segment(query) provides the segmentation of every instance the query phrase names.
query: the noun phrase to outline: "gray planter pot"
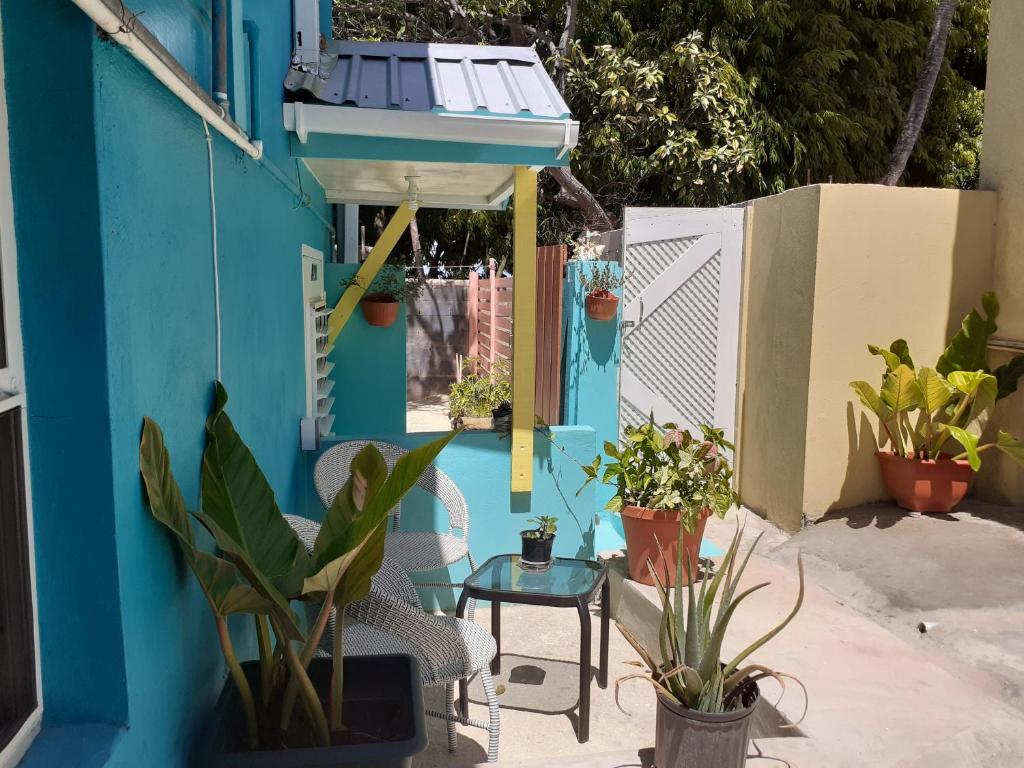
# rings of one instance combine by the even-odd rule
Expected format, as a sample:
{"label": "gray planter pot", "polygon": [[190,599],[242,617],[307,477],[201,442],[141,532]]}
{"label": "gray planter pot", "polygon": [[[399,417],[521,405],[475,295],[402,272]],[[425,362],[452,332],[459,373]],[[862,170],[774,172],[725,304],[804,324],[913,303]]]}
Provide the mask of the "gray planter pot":
{"label": "gray planter pot", "polygon": [[659,694],[656,721],[655,768],[743,768],[745,764],[752,716],[759,700],[759,691],[755,684],[744,697],[744,708],[724,713],[705,713],[677,706]]}

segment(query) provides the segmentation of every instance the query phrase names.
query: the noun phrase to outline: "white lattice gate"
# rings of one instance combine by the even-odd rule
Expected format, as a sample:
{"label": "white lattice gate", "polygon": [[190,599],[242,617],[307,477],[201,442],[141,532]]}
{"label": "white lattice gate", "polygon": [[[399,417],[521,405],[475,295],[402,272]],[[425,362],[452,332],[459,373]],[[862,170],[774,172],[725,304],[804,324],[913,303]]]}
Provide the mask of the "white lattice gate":
{"label": "white lattice gate", "polygon": [[625,210],[623,263],[625,275],[619,413],[620,428],[647,420],[652,410],[658,423],[671,422],[692,429],[705,422],[724,429],[728,438],[733,439],[736,415],[744,210],[739,208],[701,209],[629,208]]}

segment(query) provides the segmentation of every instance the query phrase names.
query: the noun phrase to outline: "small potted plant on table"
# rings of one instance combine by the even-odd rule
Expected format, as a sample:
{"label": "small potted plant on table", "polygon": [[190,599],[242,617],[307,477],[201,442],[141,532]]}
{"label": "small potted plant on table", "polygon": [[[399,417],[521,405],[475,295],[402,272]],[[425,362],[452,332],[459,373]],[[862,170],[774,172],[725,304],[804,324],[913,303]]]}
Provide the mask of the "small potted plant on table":
{"label": "small potted plant on table", "polygon": [[[365,596],[382,561],[388,511],[404,496],[455,433],[449,434],[402,456],[391,471],[377,449],[370,444],[353,459],[350,478],[327,512],[311,554],[277,507],[272,489],[225,412],[227,394],[218,381],[214,407],[206,423],[207,443],[201,470],[201,510],[189,511],[173,474],[161,430],[151,419],[145,419],[140,447],[140,466],[148,505],[154,517],[171,531],[184,559],[198,581],[214,616],[218,640],[229,674],[202,751],[203,764],[220,768],[322,768],[353,765],[382,768],[411,766],[412,757],[426,746],[419,671],[412,656],[344,657],[342,625],[346,605]],[[242,663],[237,659],[226,620],[235,613],[252,615],[260,659]],[[295,599],[321,604],[310,629],[304,633],[290,603]],[[334,607],[338,621],[330,659],[313,659]],[[212,536],[220,552],[212,555],[198,546],[191,523],[194,517]]]}
{"label": "small potted plant on table", "polygon": [[[738,585],[758,540],[753,542],[747,555],[741,559],[738,552],[743,530],[739,527],[713,579],[704,577],[698,590],[684,572],[683,560],[676,563],[675,588],[666,586],[667,572],[657,569],[652,561],[647,564],[662,602],[660,648],[648,648],[619,622],[618,628],[639,654],[649,673],[628,675],[616,681],[616,692],[623,681],[635,678],[648,679],[657,691],[657,707],[654,764],[660,768],[741,768],[745,765],[751,718],[760,697],[758,680],[771,677],[784,686],[783,679],[792,679],[804,688],[798,679],[759,664],[743,664],[747,658],[780,632],[800,610],[804,594],[803,559],[798,555],[799,590],[795,606],[781,623],[728,661],[722,658],[722,645],[732,616],[741,602],[767,582],[738,593]],[[684,530],[680,523],[678,535],[681,540]],[[685,609],[682,588],[686,584]]]}
{"label": "small potted plant on table", "polygon": [[582,288],[585,293],[585,306],[587,315],[591,318],[600,321],[608,321],[616,317],[619,299],[613,292],[624,284],[624,277],[615,270],[610,262],[598,262],[589,268],[580,270],[579,277]]}
{"label": "small potted plant on table", "polygon": [[[638,427],[626,426],[621,447],[605,441],[605,459],[598,455],[590,465],[582,465],[587,477],[585,484],[597,479],[615,486],[616,492],[605,508],[622,516],[630,578],[645,584],[654,584],[647,562],[652,560],[659,572],[664,572],[671,587],[678,572],[684,576],[697,573],[699,551],[707,517],[713,513],[721,519],[736,500],[731,484],[732,470],[725,454],[734,448],[724,437],[723,431],[702,424],[702,437],[697,437],[671,423],[657,426],[652,415],[648,423]],[[683,569],[675,567],[683,558],[689,565]],[[676,529],[683,531],[677,542]]]}
{"label": "small potted plant on table", "polygon": [[507,361],[501,360],[495,361],[490,372],[481,372],[482,362],[479,358],[467,358],[463,364],[463,370],[461,378],[450,386],[449,395],[449,414],[453,427],[463,427],[470,430],[489,430],[495,427],[495,419],[506,415],[510,416],[511,386],[510,367]]}
{"label": "small potted plant on table", "polygon": [[539,516],[527,521],[536,527],[521,532],[522,546],[521,564],[524,568],[543,569],[550,567],[552,560],[552,549],[557,529],[557,517],[549,516]]}
{"label": "small potted plant on table", "polygon": [[[368,324],[377,327],[389,327],[397,321],[399,303],[417,299],[423,284],[418,280],[406,278],[405,272],[402,268],[394,266],[383,266],[370,284],[360,302],[360,307]],[[341,281],[342,291],[351,285],[362,286],[358,275]]]}
{"label": "small potted plant on table", "polygon": [[880,435],[890,448],[876,452],[886,492],[902,507],[916,513],[943,513],[951,511],[966,495],[971,478],[980,467],[982,454],[994,448],[1024,465],[1024,443],[1007,432],[999,431],[994,441],[982,443],[982,437],[997,400],[1013,392],[1024,367],[1024,357],[1018,357],[990,373],[985,358],[988,339],[995,332],[998,303],[993,294],[986,294],[982,301],[985,317],[974,310],[964,319],[962,329],[953,339],[935,366],[916,369],[906,340],[898,339],[886,349],[869,344],[868,351],[883,358],[886,365],[879,390],[864,380],[850,383],[863,405],[879,419]]}

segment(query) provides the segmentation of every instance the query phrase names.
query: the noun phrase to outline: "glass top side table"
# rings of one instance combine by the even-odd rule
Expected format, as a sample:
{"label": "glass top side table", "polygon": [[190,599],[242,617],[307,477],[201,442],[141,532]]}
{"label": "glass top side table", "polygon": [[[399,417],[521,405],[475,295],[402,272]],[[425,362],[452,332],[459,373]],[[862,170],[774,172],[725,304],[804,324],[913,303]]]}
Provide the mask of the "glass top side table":
{"label": "glass top side table", "polygon": [[[556,557],[547,571],[538,571],[521,568],[519,555],[499,555],[490,559],[467,578],[457,606],[457,616],[462,619],[469,598],[491,601],[491,632],[497,644],[497,652],[491,664],[492,674],[500,674],[500,606],[502,602],[560,607],[576,607],[581,623],[579,722],[578,741],[584,744],[589,738],[591,654],[591,618],[588,605],[600,589],[601,595],[601,633],[599,665],[597,681],[600,688],[607,688],[609,615],[610,605],[607,567],[600,562]],[[460,704],[463,716],[468,718],[468,682],[463,679],[460,683]]]}

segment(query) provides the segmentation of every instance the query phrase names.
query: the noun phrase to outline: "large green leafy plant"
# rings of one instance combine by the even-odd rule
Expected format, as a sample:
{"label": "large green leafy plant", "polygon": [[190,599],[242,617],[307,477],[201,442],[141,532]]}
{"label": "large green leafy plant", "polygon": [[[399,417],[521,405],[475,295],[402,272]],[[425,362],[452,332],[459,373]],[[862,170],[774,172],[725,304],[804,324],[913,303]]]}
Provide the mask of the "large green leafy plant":
{"label": "large green leafy plant", "polygon": [[477,417],[488,417],[492,415],[492,411],[511,399],[511,378],[510,367],[507,361],[497,359],[489,373],[479,371],[480,362],[478,358],[467,358],[463,364],[463,373],[461,379],[450,386],[449,397],[449,409],[452,420],[456,422],[464,416]]}
{"label": "large green leafy plant", "polygon": [[[698,592],[691,577],[686,580],[686,604],[684,608],[683,587],[666,588],[668,573],[659,574],[649,559],[648,563],[662,606],[658,649],[648,648],[619,622],[618,628],[636,650],[648,668],[648,673],[627,675],[616,682],[616,699],[622,681],[638,677],[650,680],[659,693],[677,705],[702,712],[717,713],[743,708],[746,694],[758,680],[768,677],[775,679],[785,688],[784,679],[793,677],[759,664],[743,664],[746,659],[784,629],[799,611],[804,598],[804,576],[802,559],[798,554],[799,591],[794,607],[781,623],[730,658],[723,658],[722,648],[730,621],[740,604],[754,593],[769,585],[762,583],[738,592],[740,579],[759,540],[760,534],[741,561],[738,551],[744,528],[737,526],[737,531],[714,577],[702,579]],[[677,564],[676,585],[683,584],[684,561],[689,572],[689,561],[681,557]],[[683,527],[679,526],[679,547],[682,552]]]}
{"label": "large green leafy plant", "polygon": [[982,452],[996,448],[1024,465],[1024,443],[1003,430],[999,431],[994,442],[982,443],[982,437],[997,400],[1014,392],[1024,369],[1024,356],[1019,356],[992,371],[986,357],[988,342],[997,329],[998,302],[994,294],[988,293],[981,298],[984,315],[972,309],[934,367],[916,369],[906,340],[897,338],[887,349],[868,344],[868,351],[883,358],[886,367],[879,390],[864,380],[849,383],[865,407],[878,417],[885,438],[896,455],[911,459],[939,459],[948,455],[955,459],[966,459],[975,471],[980,469]]}
{"label": "large green leafy plant", "polygon": [[658,426],[651,415],[649,422],[638,427],[626,426],[621,447],[607,441],[604,445],[605,459],[598,455],[590,465],[581,465],[587,477],[584,486],[599,478],[602,482],[615,485],[616,493],[605,506],[609,511],[618,512],[625,506],[641,507],[679,511],[686,531],[693,532],[701,516],[709,511],[722,518],[737,499],[731,485],[732,469],[725,454],[734,448],[724,437],[723,431],[701,424],[702,437],[698,438],[670,423]]}
{"label": "large green leafy plant", "polygon": [[[140,465],[150,511],[171,532],[204,593],[215,618],[220,646],[243,707],[250,750],[281,742],[289,728],[296,699],[301,701],[318,745],[329,745],[332,731],[342,730],[343,617],[346,605],[365,596],[382,561],[387,515],[456,433],[449,434],[404,455],[390,473],[380,452],[370,444],[352,460],[351,476],[328,510],[310,555],[279,510],[270,485],[226,413],[227,393],[218,381],[213,409],[206,423],[207,442],[201,469],[201,508],[189,511],[173,474],[162,431],[153,419],[145,418],[140,447]],[[255,701],[251,686],[235,654],[226,619],[237,612],[254,616],[260,663],[260,702]],[[329,721],[307,670],[327,626],[332,607],[337,609],[338,624],[334,636]],[[312,627],[304,633],[291,606],[292,599],[322,604]],[[196,519],[214,537],[219,553],[211,554],[197,547],[191,520]]]}

